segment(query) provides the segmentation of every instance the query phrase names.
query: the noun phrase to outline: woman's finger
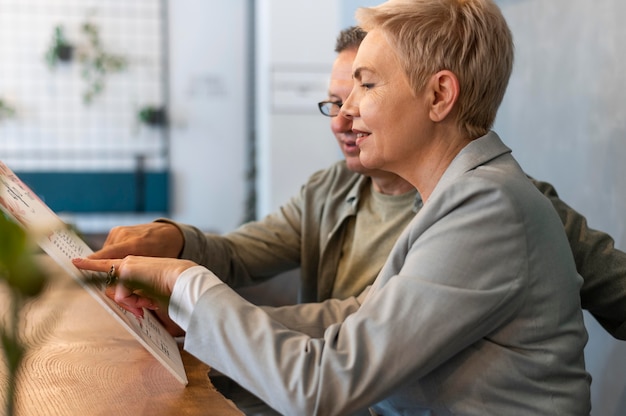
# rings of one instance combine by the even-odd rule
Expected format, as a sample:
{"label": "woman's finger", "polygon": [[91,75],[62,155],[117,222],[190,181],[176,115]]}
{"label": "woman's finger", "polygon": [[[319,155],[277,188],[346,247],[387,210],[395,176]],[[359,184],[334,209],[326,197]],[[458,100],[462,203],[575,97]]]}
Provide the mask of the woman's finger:
{"label": "woman's finger", "polygon": [[82,269],[103,272],[109,272],[114,265],[119,272],[119,267],[121,262],[120,260],[102,259],[76,258],[71,261],[77,268]]}

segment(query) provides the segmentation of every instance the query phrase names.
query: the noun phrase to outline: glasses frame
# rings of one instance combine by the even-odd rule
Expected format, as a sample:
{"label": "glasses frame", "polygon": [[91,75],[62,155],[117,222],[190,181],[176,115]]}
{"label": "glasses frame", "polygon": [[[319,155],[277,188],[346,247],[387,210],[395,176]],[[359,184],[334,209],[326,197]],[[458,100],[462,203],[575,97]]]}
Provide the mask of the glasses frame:
{"label": "glasses frame", "polygon": [[[322,115],[329,117],[336,117],[339,113],[339,111],[343,105],[343,103],[339,101],[322,101],[318,103],[318,107]],[[327,111],[324,110],[326,109],[328,104],[330,104],[338,107],[337,113],[335,114],[331,114],[329,109],[328,113]]]}

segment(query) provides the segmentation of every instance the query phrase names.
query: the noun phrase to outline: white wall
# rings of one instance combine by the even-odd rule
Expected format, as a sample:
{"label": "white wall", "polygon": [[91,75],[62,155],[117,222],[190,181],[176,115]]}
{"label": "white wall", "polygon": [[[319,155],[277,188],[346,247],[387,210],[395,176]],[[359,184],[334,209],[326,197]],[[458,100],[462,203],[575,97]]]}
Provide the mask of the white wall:
{"label": "white wall", "polygon": [[170,14],[171,109],[174,120],[171,131],[171,164],[173,175],[172,217],[176,220],[193,224],[202,229],[220,232],[230,231],[241,223],[244,215],[246,138],[248,133],[246,93],[247,37],[247,0],[214,1],[194,0],[174,0],[169,2]]}
{"label": "white wall", "polygon": [[[209,230],[224,232],[234,229],[242,220],[245,200],[246,140],[249,126],[245,125],[246,95],[246,26],[247,1],[209,2],[198,0],[177,0],[170,2],[171,76],[171,102],[174,119],[171,144],[171,165],[174,173],[173,218]],[[326,98],[326,84],[334,56],[334,44],[338,29],[338,3],[333,0],[311,2],[303,0],[256,0],[257,20],[256,44],[257,120],[257,158],[258,215],[262,216],[274,210],[294,194],[313,172],[339,159],[340,155],[329,128],[329,121],[318,113],[316,103]],[[317,85],[320,94],[309,92],[306,98],[290,96],[273,88],[284,79],[298,81],[301,70],[311,81]],[[291,99],[300,103],[286,111]]]}
{"label": "white wall", "polygon": [[[171,133],[171,164],[174,175],[172,218],[193,224],[203,229],[224,232],[234,229],[242,221],[245,200],[246,124],[246,26],[247,1],[209,2],[198,0],[170,0],[170,18],[171,104],[174,121]],[[329,120],[318,113],[316,103],[326,98],[328,76],[335,56],[334,45],[339,28],[339,2],[332,0],[311,2],[303,0],[256,0],[257,24],[256,40],[257,124],[257,215],[262,216],[274,210],[294,194],[313,172],[329,165],[341,157],[329,127]],[[297,95],[299,87],[310,88],[302,97]]]}
{"label": "white wall", "polygon": [[[258,24],[257,88],[258,178],[257,183],[259,195],[257,209],[260,217],[273,211],[298,191],[300,187],[313,172],[329,165],[341,157],[329,127],[329,120],[320,114],[316,103],[326,98],[328,75],[335,57],[334,44],[339,29],[338,16],[338,3],[334,0],[319,0],[314,2],[305,0],[257,0]],[[298,95],[299,88],[303,95]]]}

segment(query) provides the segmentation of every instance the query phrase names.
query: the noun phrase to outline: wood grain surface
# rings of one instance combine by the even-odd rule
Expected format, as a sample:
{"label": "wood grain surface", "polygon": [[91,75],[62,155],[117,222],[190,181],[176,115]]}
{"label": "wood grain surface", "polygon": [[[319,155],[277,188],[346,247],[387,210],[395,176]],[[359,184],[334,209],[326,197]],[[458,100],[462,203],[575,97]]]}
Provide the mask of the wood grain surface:
{"label": "wood grain surface", "polygon": [[[18,416],[86,415],[242,415],[236,406],[214,389],[207,375],[210,368],[183,350],[182,355],[189,381],[187,387],[181,384],[82,288],[47,256],[41,255],[40,262],[50,275],[50,282],[43,295],[28,304],[24,310],[21,324],[23,341],[28,345],[28,352],[20,372],[16,410]],[[0,363],[0,389],[3,401],[0,414],[4,411],[4,398],[7,386],[7,373],[3,358]],[[5,323],[8,305],[6,287],[0,288],[0,315]]]}

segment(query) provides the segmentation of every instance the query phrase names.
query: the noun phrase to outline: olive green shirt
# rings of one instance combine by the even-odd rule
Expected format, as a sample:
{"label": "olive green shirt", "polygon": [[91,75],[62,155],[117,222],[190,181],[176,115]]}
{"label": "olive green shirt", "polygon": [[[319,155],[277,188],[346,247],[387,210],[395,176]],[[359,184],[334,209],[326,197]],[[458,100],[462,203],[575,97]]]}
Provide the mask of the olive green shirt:
{"label": "olive green shirt", "polygon": [[347,223],[341,255],[331,297],[341,299],[358,295],[364,288],[373,283],[392,248],[402,231],[415,214],[412,210],[406,210],[415,203],[417,193],[415,190],[399,195],[388,195],[375,191],[372,185],[363,189],[358,208],[358,215],[350,217]]}

